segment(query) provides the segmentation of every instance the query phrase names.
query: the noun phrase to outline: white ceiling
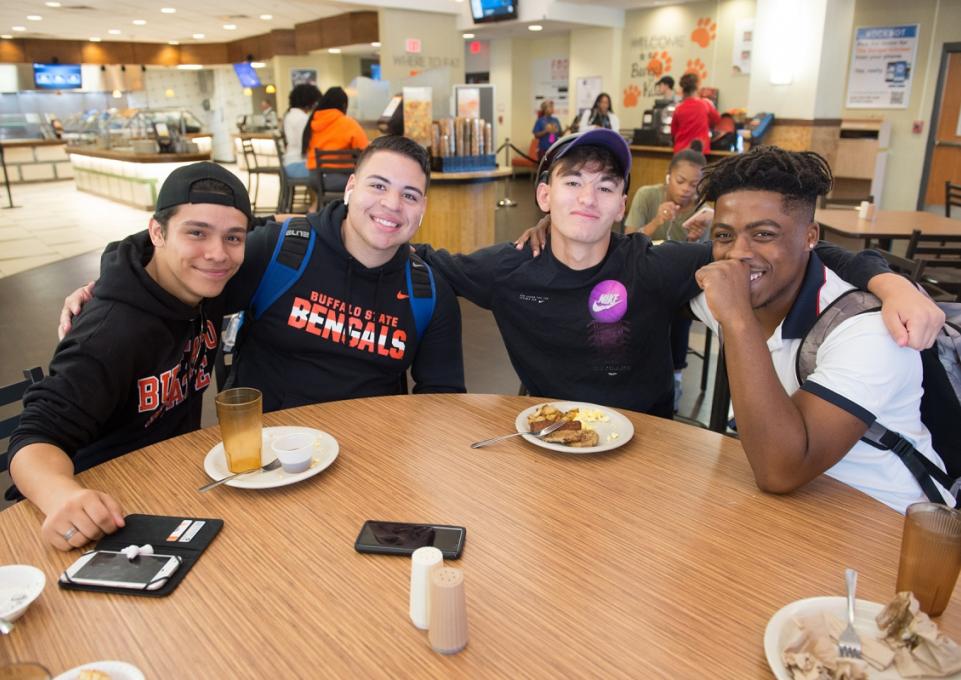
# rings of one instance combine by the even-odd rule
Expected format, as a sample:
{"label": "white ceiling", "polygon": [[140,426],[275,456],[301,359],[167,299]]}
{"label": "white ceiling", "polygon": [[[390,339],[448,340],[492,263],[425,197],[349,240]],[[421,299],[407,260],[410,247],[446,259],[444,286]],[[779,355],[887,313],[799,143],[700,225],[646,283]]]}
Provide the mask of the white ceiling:
{"label": "white ceiling", "polygon": [[[17,38],[53,38],[81,40],[99,36],[103,41],[146,42],[165,42],[176,40],[186,43],[223,42],[265,33],[277,28],[292,29],[296,24],[350,11],[357,7],[333,0],[325,2],[314,0],[259,0],[205,0],[201,2],[180,0],[61,0],[62,7],[52,8],[45,5],[45,0],[3,0],[0,10],[0,34],[10,34]],[[173,7],[177,13],[167,14],[160,12],[162,7]],[[27,15],[39,15],[42,21],[28,21]],[[193,33],[204,33],[204,40],[193,40]],[[12,26],[24,26],[26,32],[14,32]],[[235,24],[236,30],[223,29],[224,24]],[[133,25],[133,20],[146,20],[146,25]],[[271,20],[259,19],[262,14],[272,14]],[[109,34],[110,29],[120,30],[120,35]]]}

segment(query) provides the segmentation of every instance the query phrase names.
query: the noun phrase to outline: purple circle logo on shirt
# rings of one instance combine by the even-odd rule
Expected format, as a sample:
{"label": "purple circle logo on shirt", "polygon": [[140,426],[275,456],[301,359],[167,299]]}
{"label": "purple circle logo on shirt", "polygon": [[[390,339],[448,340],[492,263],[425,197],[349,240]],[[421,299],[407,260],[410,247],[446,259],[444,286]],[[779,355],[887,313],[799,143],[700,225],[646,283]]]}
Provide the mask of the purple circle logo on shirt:
{"label": "purple circle logo on shirt", "polygon": [[597,321],[603,323],[613,323],[619,321],[625,314],[627,310],[627,292],[625,286],[616,280],[605,280],[595,286],[589,296],[588,303],[591,316]]}

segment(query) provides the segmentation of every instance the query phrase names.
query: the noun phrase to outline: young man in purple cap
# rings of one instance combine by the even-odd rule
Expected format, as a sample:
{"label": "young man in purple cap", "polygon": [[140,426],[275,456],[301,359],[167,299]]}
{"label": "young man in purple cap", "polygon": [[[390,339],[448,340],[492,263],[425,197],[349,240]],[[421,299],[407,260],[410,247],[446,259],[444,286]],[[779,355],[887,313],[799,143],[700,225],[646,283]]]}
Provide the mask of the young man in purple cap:
{"label": "young man in purple cap", "polygon": [[8,496],[24,495],[47,516],[40,531],[44,540],[60,550],[71,550],[123,527],[123,512],[118,502],[106,493],[81,486],[74,478],[74,474],[134,450],[199,428],[203,390],[209,385],[224,311],[222,290],[243,262],[246,235],[253,216],[247,191],[236,176],[214,163],[204,162],[178,168],[164,181],[147,231],[129,237],[103,256],[101,275],[91,300],[53,356],[48,376],[27,391],[20,423],[10,439],[7,463],[16,488]]}
{"label": "young man in purple cap", "polygon": [[[699,293],[694,272],[711,261],[711,244],[668,242],[654,248],[647,236],[613,234],[610,227],[624,216],[631,161],[630,149],[624,139],[612,130],[598,129],[562,138],[550,148],[541,163],[536,198],[541,209],[550,214],[551,230],[548,246],[539,257],[532,257],[529,245],[520,251],[509,243],[489,247],[468,255],[456,255],[422,246],[418,251],[460,295],[493,312],[515,371],[530,394],[597,403],[671,418],[674,386],[669,329],[675,314]],[[818,253],[832,268],[863,288],[872,275],[889,271],[879,256],[855,257],[832,245],[818,245]],[[872,282],[872,291],[883,298],[904,280],[890,274]],[[922,299],[919,293],[907,307]],[[910,284],[902,283],[910,296]]]}

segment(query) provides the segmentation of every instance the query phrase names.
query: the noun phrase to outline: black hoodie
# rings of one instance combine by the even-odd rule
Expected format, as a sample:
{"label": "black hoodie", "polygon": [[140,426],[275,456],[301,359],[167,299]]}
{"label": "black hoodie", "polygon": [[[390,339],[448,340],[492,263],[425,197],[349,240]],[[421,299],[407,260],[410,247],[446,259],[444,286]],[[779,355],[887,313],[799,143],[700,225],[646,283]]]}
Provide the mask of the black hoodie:
{"label": "black hoodie", "polygon": [[[435,272],[437,295],[435,310],[423,337],[418,339],[404,272],[410,249],[404,244],[390,261],[380,267],[368,268],[352,257],[343,244],[341,226],[347,210],[342,201],[336,201],[307,218],[318,236],[310,262],[299,280],[254,323],[245,323],[244,335],[234,365],[236,385],[260,388],[265,412],[339,399],[400,394],[402,375],[410,367],[415,393],[464,392],[460,310],[455,296],[442,277]],[[228,310],[246,309],[264,273],[277,242],[281,225],[274,223],[254,230],[248,237],[243,267],[227,286]]]}
{"label": "black hoodie", "polygon": [[130,236],[105,253],[94,295],[54,354],[47,377],[26,392],[20,424],[10,439],[8,463],[18,450],[31,443],[50,443],[71,456],[76,473],[134,450],[199,428],[203,392],[210,382],[223,314],[222,298],[206,301],[196,308],[185,304],[160,287],[143,268],[154,252],[146,231]]}

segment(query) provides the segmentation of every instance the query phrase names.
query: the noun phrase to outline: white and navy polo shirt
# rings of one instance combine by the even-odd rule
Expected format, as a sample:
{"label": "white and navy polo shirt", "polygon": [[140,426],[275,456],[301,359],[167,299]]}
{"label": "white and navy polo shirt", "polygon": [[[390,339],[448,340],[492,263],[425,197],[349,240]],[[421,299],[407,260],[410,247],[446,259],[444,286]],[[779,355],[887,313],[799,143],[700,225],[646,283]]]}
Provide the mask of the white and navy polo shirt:
{"label": "white and navy polo shirt", "polygon": [[[784,389],[790,395],[801,388],[856,416],[869,426],[875,421],[905,437],[916,449],[943,469],[943,463],[933,449],[930,434],[921,421],[920,412],[923,373],[920,355],[917,351],[897,346],[882,321],[880,312],[864,313],[844,321],[831,332],[818,349],[815,369],[803,384],[799,385],[796,373],[796,356],[804,337],[822,310],[842,294],[853,288],[829,269],[812,252],[798,297],[786,317],[766,341],[775,370]],[[915,479],[896,455],[859,440],[843,458],[825,473],[903,513],[911,503],[927,500]],[[718,327],[703,293],[689,303],[695,316],[717,333]],[[949,493],[939,487],[947,502],[954,503]]]}

